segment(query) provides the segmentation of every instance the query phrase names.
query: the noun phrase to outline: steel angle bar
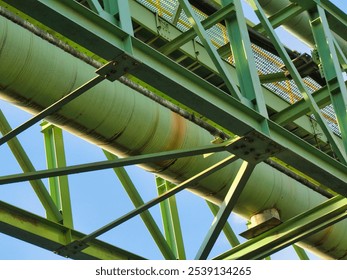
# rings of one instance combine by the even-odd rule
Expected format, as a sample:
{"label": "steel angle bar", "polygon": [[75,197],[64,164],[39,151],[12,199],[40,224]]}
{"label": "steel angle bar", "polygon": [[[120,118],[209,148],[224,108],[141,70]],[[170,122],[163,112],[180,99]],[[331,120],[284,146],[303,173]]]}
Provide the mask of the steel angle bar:
{"label": "steel angle bar", "polygon": [[337,42],[335,38],[333,36],[334,45],[336,49],[337,54],[339,59],[339,61],[343,70],[343,71],[347,73],[347,58],[343,52],[340,46]]}
{"label": "steel angle bar", "polygon": [[105,79],[105,77],[101,76],[97,76],[80,87],[70,93],[61,99],[45,109],[21,125],[4,135],[0,140],[0,146],[19,134],[32,126],[46,117],[52,114],[58,110],[63,106],[79,96]]}
{"label": "steel angle bar", "polygon": [[[41,124],[44,137],[46,155],[47,163],[47,167],[50,168],[65,167],[66,163],[64,143],[62,129],[56,127],[51,124],[45,122]],[[49,178],[49,184],[51,192],[52,197],[61,211],[63,216],[63,224],[69,228],[73,228],[73,219],[71,201],[68,179],[66,175],[54,178]]]}
{"label": "steel angle bar", "polygon": [[182,11],[182,7],[180,6],[179,2],[176,2],[175,7],[175,9],[171,20],[172,24],[176,26],[178,22]]}
{"label": "steel angle bar", "polygon": [[228,33],[234,59],[241,93],[249,100],[253,102],[255,101],[256,109],[264,118],[262,125],[264,134],[269,134],[269,130],[267,124],[266,119],[268,115],[262,89],[258,75],[253,52],[245,18],[242,8],[240,0],[222,0],[222,5],[225,6],[232,4],[234,4],[236,12],[225,19],[225,22]]}
{"label": "steel angle bar", "polygon": [[5,184],[52,177],[93,171],[139,164],[149,162],[157,162],[184,157],[199,155],[218,152],[225,151],[230,141],[222,144],[212,144],[202,147],[160,152],[151,154],[134,156],[126,158],[117,159],[109,161],[101,161],[93,163],[76,165],[67,167],[63,167],[50,169],[11,175],[0,177],[0,185]]}
{"label": "steel angle bar", "polygon": [[232,155],[223,160],[180,184],[175,187],[167,192],[153,199],[139,207],[133,210],[112,222],[104,226],[81,239],[73,242],[67,245],[62,247],[58,252],[69,252],[75,248],[78,248],[75,250],[82,250],[88,247],[88,243],[92,240],[106,232],[118,226],[145,211],[165,200],[183,190],[207,177],[213,173],[230,164],[238,159],[236,156]]}
{"label": "steel angle bar", "polygon": [[97,14],[102,18],[108,21],[109,22],[114,24],[118,26],[119,24],[119,22],[116,17],[105,10],[104,7],[102,7],[99,1],[95,0],[86,0],[91,10]]}
{"label": "steel angle bar", "polygon": [[[325,77],[330,94],[331,99],[340,130],[342,139],[347,140],[347,89],[344,82],[340,65],[334,44],[333,36],[329,28],[328,20],[324,11],[321,7],[317,6],[316,12],[311,10],[309,14],[311,26],[314,37]],[[347,141],[343,141],[345,152],[347,152]]]}
{"label": "steel angle bar", "polygon": [[208,232],[202,244],[199,249],[195,259],[206,259],[210,253],[214,245],[229,217],[234,207],[246,184],[254,169],[255,165],[244,161],[241,166],[225,198],[224,199],[216,216],[212,223],[211,227]]}
{"label": "steel angle bar", "polygon": [[290,73],[297,86],[311,110],[333,149],[338,158],[346,165],[347,159],[346,153],[337,142],[331,130],[328,125],[315,101],[307,89],[298,71],[287,53],[284,48],[266,16],[259,3],[258,0],[251,0],[251,5],[258,17],[275,47],[277,51],[282,59],[286,67]]}
{"label": "steel angle bar", "polygon": [[[194,39],[196,37],[196,33],[193,27],[180,35],[160,48],[159,49],[160,52],[166,55],[170,54],[171,53],[176,50],[189,41]],[[201,22],[202,27],[207,30],[227,17],[229,17],[231,13],[235,11],[234,4],[230,4],[226,5],[202,21]],[[178,6],[182,9],[181,5]]]}
{"label": "steel angle bar", "polygon": [[[273,27],[274,28],[276,28],[280,26],[294,17],[300,14],[306,10],[305,8],[300,6],[295,3],[291,3],[291,4],[285,7],[279,11],[268,18],[269,21]],[[265,30],[261,23],[256,25],[257,26],[251,27],[255,30],[263,34],[265,33]]]}
{"label": "steel angle bar", "polygon": [[[0,201],[0,232],[48,250],[54,252],[59,248],[67,243],[66,236],[66,232],[70,231],[72,240],[82,239],[86,235],[71,229],[63,225],[46,219],[16,207]],[[134,259],[139,260],[144,258],[104,242],[97,240],[92,240],[89,244],[88,248],[82,252],[79,252],[70,257],[74,259],[85,260],[123,260]]]}
{"label": "steel angle bar", "polygon": [[216,257],[215,259],[261,259],[297,242],[346,218],[347,216],[347,199],[341,196],[337,196],[330,199],[306,212],[301,214],[250,240]]}
{"label": "steel angle bar", "polygon": [[294,244],[293,246],[292,246],[295,251],[297,254],[300,260],[309,260],[309,258],[307,254],[304,249]]}
{"label": "steel angle bar", "polygon": [[[30,183],[46,212],[48,218],[56,222],[61,222],[63,218],[52,198],[46,188],[44,184],[41,180],[34,180],[29,182]],[[15,136],[14,138],[7,142],[8,145],[20,166],[23,172],[34,172],[36,171],[33,165],[25,151],[19,141]],[[6,118],[0,109],[0,131],[3,135],[12,130],[12,129]]]}
{"label": "steel angle bar", "polygon": [[[234,247],[240,244],[240,243],[237,237],[232,228],[228,222],[226,222],[223,228],[223,232],[225,236],[229,242],[232,247]],[[219,210],[219,207],[212,203],[208,201],[206,201],[207,204],[214,216],[216,216]]]}
{"label": "steel angle bar", "polygon": [[[303,98],[295,103],[280,111],[272,116],[271,115],[271,120],[281,125],[284,125],[304,115],[304,114],[308,114],[311,112],[309,107],[308,107],[306,102]],[[324,86],[324,87],[312,93],[312,96],[319,107],[323,107],[329,104],[330,104],[330,95],[329,90],[327,86]]]}
{"label": "steel angle bar", "polygon": [[[160,203],[161,214],[165,235],[167,240],[175,254],[177,259],[182,260],[186,259],[186,255],[185,250],[183,238],[177,204],[175,195],[171,197]],[[157,187],[158,195],[161,195],[175,187],[175,184],[171,183],[164,179],[156,176],[156,183]]]}
{"label": "steel angle bar", "polygon": [[107,2],[110,2],[110,5],[116,5],[118,10],[118,15],[121,29],[126,32],[129,35],[123,38],[124,46],[125,49],[127,53],[132,54],[133,52],[131,37],[132,36],[134,36],[134,32],[132,22],[129,5],[129,2],[127,1],[120,0],[116,0],[116,2],[107,0]]}
{"label": "steel angle bar", "polygon": [[100,1],[94,0],[86,0],[88,4],[92,10],[100,15],[101,14],[104,12],[105,12],[100,3],[98,2]]}
{"label": "steel angle bar", "polygon": [[276,82],[288,80],[288,76],[287,78],[284,72],[276,72],[278,73],[264,74],[259,75],[260,82],[263,84]]}
{"label": "steel angle bar", "polygon": [[[152,237],[165,259],[176,259],[176,258],[166,240],[150,212],[149,211],[145,211],[140,214],[141,218],[146,226]],[[123,167],[113,169],[135,207],[139,207],[144,204],[144,202],[127,172]],[[106,151],[103,151],[108,160],[113,160],[117,158],[116,156]]]}
{"label": "steel angle bar", "polygon": [[[257,113],[248,107],[243,105],[233,98],[223,94],[217,89],[175,63],[169,60],[164,56],[134,38],[134,48],[136,51],[136,56],[141,57],[141,70],[136,73],[138,78],[149,83],[155,88],[165,93],[166,98],[171,98],[178,101],[182,104],[204,116],[215,124],[234,134],[241,135],[246,135],[253,130],[258,131],[262,130],[260,122],[263,118]],[[286,148],[286,152],[276,155],[276,157],[306,174],[337,192],[343,195],[347,195],[346,177],[347,171],[346,167],[322,152],[305,142],[271,120],[269,122],[271,140]],[[159,82],[165,79],[165,85]]]}
{"label": "steel angle bar", "polygon": [[234,82],[231,78],[222,60],[214,46],[213,46],[209,36],[199,20],[197,18],[190,4],[187,0],[178,0],[195,31],[198,36],[203,44],[223,80],[227,87],[230,92],[230,94],[245,105],[252,107],[251,103],[242,95]]}

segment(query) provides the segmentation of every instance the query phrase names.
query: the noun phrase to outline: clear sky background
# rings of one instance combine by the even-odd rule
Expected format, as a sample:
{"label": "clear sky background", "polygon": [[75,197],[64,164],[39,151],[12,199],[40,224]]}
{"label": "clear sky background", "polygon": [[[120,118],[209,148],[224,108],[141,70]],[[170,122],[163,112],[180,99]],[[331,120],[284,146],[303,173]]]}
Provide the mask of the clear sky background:
{"label": "clear sky background", "polygon": [[[87,234],[106,224],[133,209],[133,206],[112,170],[101,171],[69,176],[69,181],[72,201],[74,224],[76,229]],[[181,193],[177,197],[187,254],[190,259],[194,257],[212,221],[213,217],[205,202],[199,197],[186,191]],[[139,217],[136,217],[115,229],[101,236],[100,239],[147,258],[156,259],[162,259],[161,254]],[[53,253],[0,233],[0,259],[64,259]],[[44,211],[29,183],[20,183],[0,186],[0,199],[31,212],[44,216]],[[66,154],[68,165],[105,160],[105,156],[100,149],[68,133],[64,133]],[[20,135],[19,139],[27,152],[36,169],[46,169],[43,139],[39,124],[29,129]],[[145,201],[156,196],[156,189],[153,175],[135,167],[126,168]],[[0,148],[1,159],[0,164],[0,176],[22,172],[7,146],[3,144]],[[0,107],[13,128],[30,119],[30,115],[9,104],[0,100]],[[309,53],[309,48],[299,42],[294,42],[292,37],[281,31],[283,41],[292,49]],[[231,247],[222,234],[210,256],[215,256]],[[244,220],[232,215],[229,220],[236,233],[240,233],[246,229]],[[273,256],[274,259],[296,259],[293,249],[289,248]],[[347,5],[345,0],[330,1],[347,12]],[[151,212],[160,225],[160,212],[159,207],[154,207]],[[250,9],[246,7],[247,17],[253,21],[257,21]],[[47,184],[47,180],[43,180]]]}

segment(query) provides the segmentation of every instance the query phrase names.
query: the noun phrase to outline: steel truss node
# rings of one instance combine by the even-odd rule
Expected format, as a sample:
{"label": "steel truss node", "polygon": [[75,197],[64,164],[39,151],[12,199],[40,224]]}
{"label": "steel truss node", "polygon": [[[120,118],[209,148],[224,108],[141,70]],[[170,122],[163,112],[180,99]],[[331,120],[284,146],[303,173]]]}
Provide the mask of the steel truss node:
{"label": "steel truss node", "polygon": [[[97,239],[139,215],[164,259],[184,259],[195,257],[189,256],[176,195],[187,189],[206,200],[214,218],[195,255],[196,259],[208,259],[222,231],[232,248],[213,259],[264,259],[292,244],[300,260],[309,258],[304,248],[309,248],[324,257],[346,259],[347,241],[342,237],[337,245],[333,239],[346,229],[347,162],[346,117],[347,91],[344,75],[347,71],[346,14],[326,0],[280,0],[282,9],[276,9],[274,2],[266,9],[260,0],[247,0],[260,21],[256,26],[247,22],[241,0],[205,1],[87,0],[0,0],[0,54],[0,97],[34,113],[32,118],[13,129],[0,109],[0,146],[7,144],[24,172],[0,176],[0,185],[29,182],[46,213],[45,218],[0,201],[0,232],[72,259],[144,259],[146,258]],[[68,176],[106,169],[112,169],[132,202],[134,209],[89,233],[81,233],[76,230]],[[62,128],[102,148],[107,160],[67,166]],[[249,220],[273,208],[279,215],[279,224],[274,224],[248,241],[240,242],[230,223],[232,211]],[[42,120],[41,128],[44,138],[47,169],[36,170],[17,137]],[[312,56],[291,51],[281,41],[274,29],[280,26],[293,30],[292,22],[300,17],[303,30],[311,31],[304,39],[312,46]],[[157,196],[145,202],[125,166],[139,165],[155,173]],[[23,38],[39,47],[21,50],[15,64],[12,44],[21,47],[18,43]],[[162,227],[150,210],[159,205]],[[38,91],[37,95],[29,96],[27,91]],[[24,58],[25,51],[35,59]],[[52,58],[52,64],[48,64],[46,57]],[[43,50],[41,55],[34,49]],[[67,77],[73,77],[71,84]]]}

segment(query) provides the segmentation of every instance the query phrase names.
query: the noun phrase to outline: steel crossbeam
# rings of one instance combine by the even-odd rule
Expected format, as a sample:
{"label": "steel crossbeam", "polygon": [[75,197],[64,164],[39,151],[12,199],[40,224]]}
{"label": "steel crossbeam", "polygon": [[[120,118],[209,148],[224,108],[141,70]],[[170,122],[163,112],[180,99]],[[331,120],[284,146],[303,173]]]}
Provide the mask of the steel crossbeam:
{"label": "steel crossbeam", "polygon": [[53,177],[93,171],[139,164],[149,162],[158,162],[166,160],[211,153],[225,151],[228,146],[228,142],[216,145],[212,144],[203,147],[161,152],[151,154],[135,156],[107,161],[101,161],[87,164],[83,164],[72,166],[55,168],[33,172],[30,172],[5,176],[0,177],[0,185],[10,183]]}
{"label": "steel crossbeam", "polygon": [[[65,245],[70,241],[66,239],[66,233],[69,232],[73,241],[83,238],[85,235],[79,232],[31,213],[0,201],[0,232],[7,234],[11,236],[48,250],[54,252],[56,252],[60,247]],[[139,260],[144,258],[104,242],[97,240],[91,240],[89,243],[89,247],[82,252],[76,253],[73,257],[74,259],[93,260],[115,260],[134,259]]]}

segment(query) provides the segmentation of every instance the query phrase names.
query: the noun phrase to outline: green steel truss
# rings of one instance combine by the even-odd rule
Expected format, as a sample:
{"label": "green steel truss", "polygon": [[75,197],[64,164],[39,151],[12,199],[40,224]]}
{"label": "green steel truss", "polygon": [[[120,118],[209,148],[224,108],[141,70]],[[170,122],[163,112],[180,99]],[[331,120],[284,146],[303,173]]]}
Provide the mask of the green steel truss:
{"label": "green steel truss", "polygon": [[[296,1],[268,19],[257,0],[249,0],[261,23],[251,29],[266,36],[281,58],[289,74],[260,75],[257,71],[248,30],[240,0],[225,0],[218,4],[221,9],[201,21],[187,0],[175,1],[175,13],[163,20],[159,4],[156,15],[138,1],[56,0],[1,0],[0,5],[49,33],[54,34],[104,65],[96,71],[96,76],[12,131],[4,116],[0,114],[1,145],[7,143],[16,157],[24,173],[0,176],[0,185],[29,181],[48,215],[46,219],[2,202],[0,209],[0,231],[64,256],[76,259],[142,259],[139,256],[100,241],[96,238],[136,216],[140,216],[165,259],[186,259],[184,236],[181,228],[176,199],[174,195],[238,159],[244,162],[220,207],[208,203],[215,218],[195,258],[206,260],[222,230],[233,248],[216,259],[264,258],[281,249],[299,242],[306,237],[345,218],[347,187],[347,160],[346,117],[347,91],[342,72],[346,72],[347,58],[331,32],[327,16],[346,29],[347,16],[328,1]],[[48,123],[43,124],[48,169],[36,171],[20,144],[16,136],[53,113],[103,80],[120,81],[122,77],[149,88],[152,92],[182,108],[233,138],[221,144],[135,156],[120,159],[105,151],[106,161],[70,166],[66,166],[61,130]],[[281,166],[285,173],[291,172],[300,179],[312,182],[335,197],[240,245],[227,220],[254,167],[263,161]],[[112,167],[134,205],[135,209],[90,233],[80,233],[74,230],[67,175],[111,168]],[[229,152],[231,156],[175,186],[161,178],[156,178],[158,196],[145,203],[124,168],[124,166],[223,151]],[[308,10],[315,41],[317,57],[326,81],[325,85],[313,92],[309,90],[294,62],[274,31],[293,17]],[[290,104],[271,92],[264,83],[293,80],[303,97],[300,101]],[[223,24],[227,33],[237,39],[216,49],[206,29]],[[339,129],[339,135],[335,135],[320,108],[332,103]],[[163,231],[148,210],[158,203],[161,207]],[[188,16],[190,23],[184,32],[177,28],[182,12]],[[118,57],[128,56],[124,73],[115,68]],[[306,254],[299,246],[293,245],[301,260],[307,258]],[[310,114],[314,115],[318,127],[313,132]],[[272,151],[264,150],[264,142],[275,147]],[[49,193],[43,182],[43,178],[49,178]],[[148,1],[154,8],[158,1]],[[345,35],[336,27],[335,33]],[[250,146],[249,138],[256,142]]]}

